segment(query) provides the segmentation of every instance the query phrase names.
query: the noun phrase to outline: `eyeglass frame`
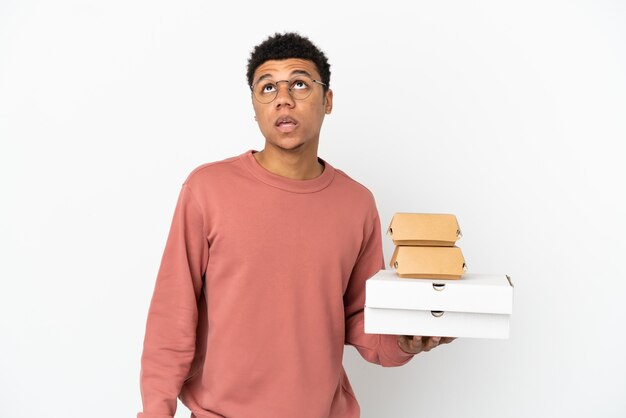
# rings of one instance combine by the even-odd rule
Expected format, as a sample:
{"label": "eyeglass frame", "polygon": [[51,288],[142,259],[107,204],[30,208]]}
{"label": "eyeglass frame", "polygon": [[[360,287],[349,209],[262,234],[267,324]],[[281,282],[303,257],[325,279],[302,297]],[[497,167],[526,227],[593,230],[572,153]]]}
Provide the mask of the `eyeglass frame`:
{"label": "eyeglass frame", "polygon": [[[289,83],[293,80],[299,77],[303,77],[308,78],[314,83],[318,84],[325,87],[328,87],[328,85],[305,74],[299,74],[289,79],[279,80],[272,83],[276,86],[276,92],[274,98],[268,102],[263,102],[258,99],[254,92],[254,88],[257,84],[266,79],[262,77],[253,84],[249,86],[253,97],[255,99],[262,104],[269,104],[273,102],[278,96],[279,91],[278,88],[278,83],[283,82]],[[301,99],[297,99],[293,96],[291,90],[293,88],[288,86],[287,89],[290,97],[294,100],[306,100],[311,96],[312,92],[306,97]]]}

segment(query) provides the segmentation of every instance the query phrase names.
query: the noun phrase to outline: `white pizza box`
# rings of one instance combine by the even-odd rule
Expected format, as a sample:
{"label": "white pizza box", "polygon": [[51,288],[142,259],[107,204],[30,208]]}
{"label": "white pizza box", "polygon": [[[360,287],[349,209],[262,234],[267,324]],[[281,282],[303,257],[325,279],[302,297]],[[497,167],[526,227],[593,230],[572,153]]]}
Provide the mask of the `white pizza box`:
{"label": "white pizza box", "polygon": [[508,338],[513,301],[513,285],[509,276],[494,274],[465,274],[459,280],[419,279],[400,278],[391,270],[382,270],[366,281],[365,322],[365,332],[375,334],[412,335],[485,338]]}

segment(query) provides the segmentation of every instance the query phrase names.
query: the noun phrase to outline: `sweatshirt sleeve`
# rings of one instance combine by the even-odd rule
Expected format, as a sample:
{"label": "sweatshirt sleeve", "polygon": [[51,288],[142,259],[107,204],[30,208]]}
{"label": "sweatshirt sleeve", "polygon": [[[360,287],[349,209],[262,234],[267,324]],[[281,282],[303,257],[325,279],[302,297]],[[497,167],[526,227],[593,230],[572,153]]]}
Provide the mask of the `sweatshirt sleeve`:
{"label": "sweatshirt sleeve", "polygon": [[412,359],[413,355],[405,352],[398,345],[396,335],[364,334],[365,281],[384,268],[384,259],[382,250],[381,227],[377,211],[368,233],[365,238],[361,251],[352,272],[344,297],[344,303],[346,319],[346,344],[353,345],[365,360],[386,367],[400,366]]}
{"label": "sweatshirt sleeve", "polygon": [[148,312],[141,362],[140,384],[143,407],[143,412],[138,413],[137,418],[172,418],[176,413],[177,399],[194,357],[198,311],[198,300],[201,295],[204,275],[209,253],[202,211],[189,186],[184,184],[179,195]]}

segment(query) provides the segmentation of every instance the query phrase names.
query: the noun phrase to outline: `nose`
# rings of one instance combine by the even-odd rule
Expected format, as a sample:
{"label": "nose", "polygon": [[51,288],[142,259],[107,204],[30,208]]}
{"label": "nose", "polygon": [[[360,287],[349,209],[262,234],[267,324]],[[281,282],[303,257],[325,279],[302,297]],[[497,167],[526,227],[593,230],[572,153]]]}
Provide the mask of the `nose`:
{"label": "nose", "polygon": [[[275,99],[275,107],[285,106],[289,106],[293,107],[295,104],[294,99],[293,99],[289,90],[289,82],[285,80],[284,81],[280,81],[276,83],[277,91],[277,95]],[[286,83],[283,88],[280,83]]]}

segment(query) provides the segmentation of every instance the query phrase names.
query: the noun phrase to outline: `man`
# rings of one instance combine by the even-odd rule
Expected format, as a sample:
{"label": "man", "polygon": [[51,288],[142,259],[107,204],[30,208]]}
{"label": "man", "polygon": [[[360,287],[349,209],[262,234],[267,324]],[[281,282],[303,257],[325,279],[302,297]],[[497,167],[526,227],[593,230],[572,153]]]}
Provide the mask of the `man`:
{"label": "man", "polygon": [[148,316],[142,361],[141,382],[143,409],[137,418],[170,418],[175,414],[177,397],[192,411],[192,418],[224,417],[233,418],[359,417],[359,407],[342,365],[343,344],[353,345],[367,361],[387,366],[400,366],[416,355],[450,339],[363,334],[364,281],[384,267],[379,216],[371,192],[317,156],[320,131],[324,117],[332,111],[333,93],[330,89],[330,68],[325,55],[306,38],[291,32],[270,37],[252,51],[247,74],[256,120],[265,139],[264,149],[200,166],[191,173],[182,186],[159,272]]}

